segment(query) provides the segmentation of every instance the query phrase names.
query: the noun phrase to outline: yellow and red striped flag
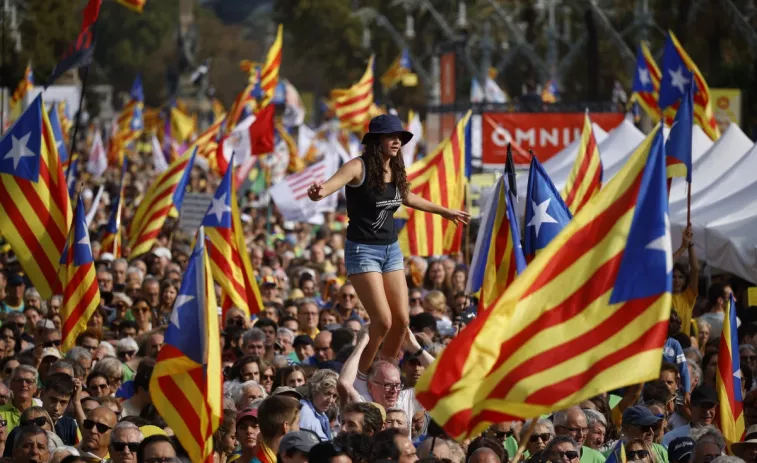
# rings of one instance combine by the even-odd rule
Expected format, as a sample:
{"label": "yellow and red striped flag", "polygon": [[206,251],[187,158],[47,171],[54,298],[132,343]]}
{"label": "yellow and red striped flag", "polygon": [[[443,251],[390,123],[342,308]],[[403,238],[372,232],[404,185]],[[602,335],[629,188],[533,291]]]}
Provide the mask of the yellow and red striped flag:
{"label": "yellow and red striped flag", "polygon": [[606,391],[658,378],[671,307],[672,255],[666,188],[665,164],[662,132],[658,126],[637,149],[623,169],[536,257],[490,309],[481,314],[452,341],[421,377],[416,386],[417,399],[450,436],[460,440],[477,435],[492,423],[532,418],[571,406]]}
{"label": "yellow and red striped flag", "polygon": [[736,307],[735,300],[732,292],[726,307],[718,357],[716,379],[717,394],[719,399],[719,427],[730,449],[731,444],[742,441],[745,433],[745,421],[742,391],[742,383],[743,379],[740,364],[740,358],[738,341]]}
{"label": "yellow and red striped flag", "polygon": [[223,404],[221,360],[218,319],[214,284],[210,275],[210,264],[205,248],[206,240],[201,226],[194,250],[190,257],[165,336],[165,343],[160,352],[150,382],[149,390],[154,406],[173,431],[192,462],[213,463],[213,434],[218,427],[223,414]]}
{"label": "yellow and red striped flag", "polygon": [[225,296],[224,300],[229,300],[231,305],[222,307],[224,317],[226,312],[232,305],[241,309],[248,315],[256,314],[262,310],[262,301],[242,233],[241,219],[232,183],[233,161],[233,155],[225,174],[209,206],[201,225],[204,226],[208,237],[207,250],[211,265],[213,278],[222,288]]}
{"label": "yellow and red striped flag", "polygon": [[640,42],[636,67],[629,104],[638,103],[649,116],[655,124],[660,120],[661,112],[658,103],[661,78],[661,72],[645,42]]}
{"label": "yellow and red striped flag", "polygon": [[335,98],[334,108],[342,128],[355,132],[363,132],[369,120],[369,111],[374,101],[373,89],[374,79],[374,72],[373,70],[374,58],[373,54],[369,60],[364,74],[358,82],[348,89],[341,89],[332,91],[332,98]]}
{"label": "yellow and red striped flag", "polygon": [[184,195],[194,163],[197,147],[172,163],[167,170],[161,173],[146,192],[143,199],[137,207],[129,227],[128,233],[129,237],[130,259],[150,251],[161,231],[167,217],[172,210],[180,211]]}
{"label": "yellow and red striped flag", "polygon": [[561,193],[562,198],[572,214],[575,215],[601,190],[603,169],[595,137],[593,133],[592,124],[587,111],[585,118],[578,153],[569,177]]}
{"label": "yellow and red striped flag", "polygon": [[399,56],[395,59],[385,73],[380,78],[381,83],[384,91],[388,91],[401,82],[404,76],[412,73],[410,57],[407,49],[403,49]]}
{"label": "yellow and red striped flag", "polygon": [[16,255],[24,271],[44,300],[61,291],[60,279],[58,273],[59,263],[71,222],[71,206],[65,176],[63,172],[49,120],[39,95],[0,141],[0,232]]}
{"label": "yellow and red striped flag", "polygon": [[29,63],[26,67],[23,79],[21,80],[11,96],[10,104],[9,105],[11,113],[15,115],[14,119],[17,118],[21,111],[21,103],[23,99],[34,86],[34,77],[31,64]]}
{"label": "yellow and red striped flag", "polygon": [[138,13],[142,13],[147,0],[116,0],[116,2]]}
{"label": "yellow and red striped flag", "polygon": [[101,247],[101,252],[105,252],[112,253],[115,259],[121,258],[122,254],[121,222],[124,194],[124,179],[127,169],[128,159],[125,157],[123,161],[119,191],[115,201],[111,203],[111,213],[103,235],[100,241]]}
{"label": "yellow and red striped flag", "polygon": [[[410,192],[441,206],[452,209],[463,209],[465,196],[465,166],[469,132],[468,125],[472,114],[469,110],[458,122],[452,134],[436,147],[434,151],[407,169],[407,179],[410,184]],[[440,216],[402,207],[396,218],[406,217],[407,221],[399,234],[399,243],[404,255],[430,256],[460,252],[462,228]]]}
{"label": "yellow and red striped flag", "polygon": [[61,329],[61,350],[64,352],[74,346],[77,336],[87,329],[87,323],[100,303],[100,295],[93,255],[91,251],[89,232],[87,226],[85,209],[81,195],[79,195],[73,223],[70,234],[60,261],[61,266],[62,280],[64,286],[63,299],[60,311],[62,324]]}
{"label": "yellow and red striped flag", "polygon": [[260,79],[263,96],[260,107],[267,105],[273,98],[279,79],[279,71],[282,59],[283,37],[283,26],[279,24],[276,37],[267,54],[266,59],[261,71]]}

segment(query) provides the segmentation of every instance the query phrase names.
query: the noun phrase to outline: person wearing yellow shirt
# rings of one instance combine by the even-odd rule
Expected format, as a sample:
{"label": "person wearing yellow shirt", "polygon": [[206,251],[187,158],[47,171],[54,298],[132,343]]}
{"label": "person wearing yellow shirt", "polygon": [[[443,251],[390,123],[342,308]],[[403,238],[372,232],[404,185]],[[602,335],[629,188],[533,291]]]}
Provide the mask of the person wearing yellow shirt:
{"label": "person wearing yellow shirt", "polygon": [[694,307],[698,293],[698,288],[699,268],[693,244],[693,232],[690,224],[684,231],[683,234],[681,247],[675,252],[673,256],[675,260],[688,251],[690,273],[687,275],[684,267],[677,263],[674,265],[673,274],[673,291],[671,303],[673,309],[679,314],[682,324],[682,331],[687,335],[696,337],[692,332],[692,320]]}

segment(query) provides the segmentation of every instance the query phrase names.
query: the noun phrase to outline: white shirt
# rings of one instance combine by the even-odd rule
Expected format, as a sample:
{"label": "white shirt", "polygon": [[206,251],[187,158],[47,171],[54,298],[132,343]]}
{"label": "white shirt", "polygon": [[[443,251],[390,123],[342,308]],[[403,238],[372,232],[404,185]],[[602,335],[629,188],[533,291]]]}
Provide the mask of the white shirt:
{"label": "white shirt", "polygon": [[[392,408],[403,409],[407,415],[408,425],[408,431],[410,430],[413,417],[416,411],[423,408],[416,399],[414,387],[400,391],[396,405]],[[356,379],[353,386],[360,396],[360,402],[376,402],[368,390],[367,381],[359,379]]]}

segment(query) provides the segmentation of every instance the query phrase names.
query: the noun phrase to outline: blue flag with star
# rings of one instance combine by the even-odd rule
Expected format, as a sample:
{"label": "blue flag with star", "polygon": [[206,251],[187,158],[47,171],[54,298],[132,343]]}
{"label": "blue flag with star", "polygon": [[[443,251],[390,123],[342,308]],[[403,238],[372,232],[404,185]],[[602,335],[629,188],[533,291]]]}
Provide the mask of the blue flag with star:
{"label": "blue flag with star", "polygon": [[693,81],[687,87],[676,114],[674,122],[671,128],[668,140],[665,146],[665,153],[667,157],[667,177],[680,177],[685,176],[688,183],[692,182],[692,131],[694,119],[693,108],[693,97],[695,85]]}
{"label": "blue flag with star", "polygon": [[183,174],[181,179],[177,185],[173,195],[173,199],[174,205],[177,211],[180,211],[183,200],[190,178],[198,148],[196,146],[192,153],[186,166]]}
{"label": "blue flag with star", "polygon": [[653,140],[641,182],[633,218],[617,277],[610,299],[611,304],[633,300],[671,292],[673,261],[670,232],[670,222],[668,213],[667,184],[663,143],[663,133],[660,128]]}
{"label": "blue flag with star", "polygon": [[204,324],[206,316],[207,304],[206,284],[205,253],[205,240],[204,229],[200,227],[194,249],[189,259],[179,291],[175,301],[169,324],[165,334],[165,343],[171,345],[180,351],[187,357],[199,364],[205,364],[205,352],[207,341],[205,337],[206,329]]}
{"label": "blue flag with star", "polygon": [[662,68],[662,77],[660,85],[659,98],[659,107],[663,110],[679,101],[684,95],[688,86],[693,80],[693,74],[687,67],[677,50],[669,34],[665,42],[663,55]]}
{"label": "blue flag with star", "polygon": [[144,102],[144,95],[142,83],[140,75],[137,75],[133,83],[132,87],[130,91],[130,99],[135,101]]}
{"label": "blue flag with star", "polygon": [[638,50],[636,67],[632,87],[632,93],[642,92],[645,93],[652,93],[655,91],[654,86],[641,45],[639,45]]}
{"label": "blue flag with star", "polygon": [[42,114],[43,108],[41,95],[35,99],[14,124],[3,136],[0,140],[0,172],[34,182],[38,182],[40,170],[42,134]]}
{"label": "blue flag with star", "polygon": [[68,155],[61,124],[58,115],[57,103],[53,103],[53,104],[48,112],[50,123],[58,153],[61,163],[66,163],[68,160]]}
{"label": "blue flag with star", "polygon": [[528,259],[532,259],[538,251],[546,247],[551,241],[568,223],[572,218],[572,214],[564,202],[559,192],[536,157],[532,155],[526,198],[524,237],[524,254]]}
{"label": "blue flag with star", "polygon": [[227,170],[213,197],[201,224],[201,226],[231,229],[232,224],[231,219],[231,200],[232,174],[234,162],[234,155],[232,154]]}
{"label": "blue flag with star", "polygon": [[64,248],[61,258],[60,263],[65,265],[72,263],[78,267],[90,263],[94,261],[91,250],[89,233],[86,221],[86,212],[81,195],[79,195],[73,220],[71,233],[69,239]]}

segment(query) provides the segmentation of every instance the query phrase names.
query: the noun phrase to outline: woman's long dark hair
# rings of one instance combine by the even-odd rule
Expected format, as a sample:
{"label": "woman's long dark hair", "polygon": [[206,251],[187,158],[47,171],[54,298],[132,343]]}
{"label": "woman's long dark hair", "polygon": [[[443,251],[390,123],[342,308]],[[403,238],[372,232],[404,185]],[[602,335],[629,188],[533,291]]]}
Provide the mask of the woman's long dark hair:
{"label": "woman's long dark hair", "polygon": [[[367,187],[376,191],[383,193],[386,186],[384,181],[383,158],[380,149],[379,139],[377,138],[366,145],[362,156],[365,166],[366,172],[365,179]],[[403,200],[406,200],[409,190],[409,184],[407,180],[403,158],[401,150],[390,161],[390,168],[392,172],[393,182],[400,193]]]}

